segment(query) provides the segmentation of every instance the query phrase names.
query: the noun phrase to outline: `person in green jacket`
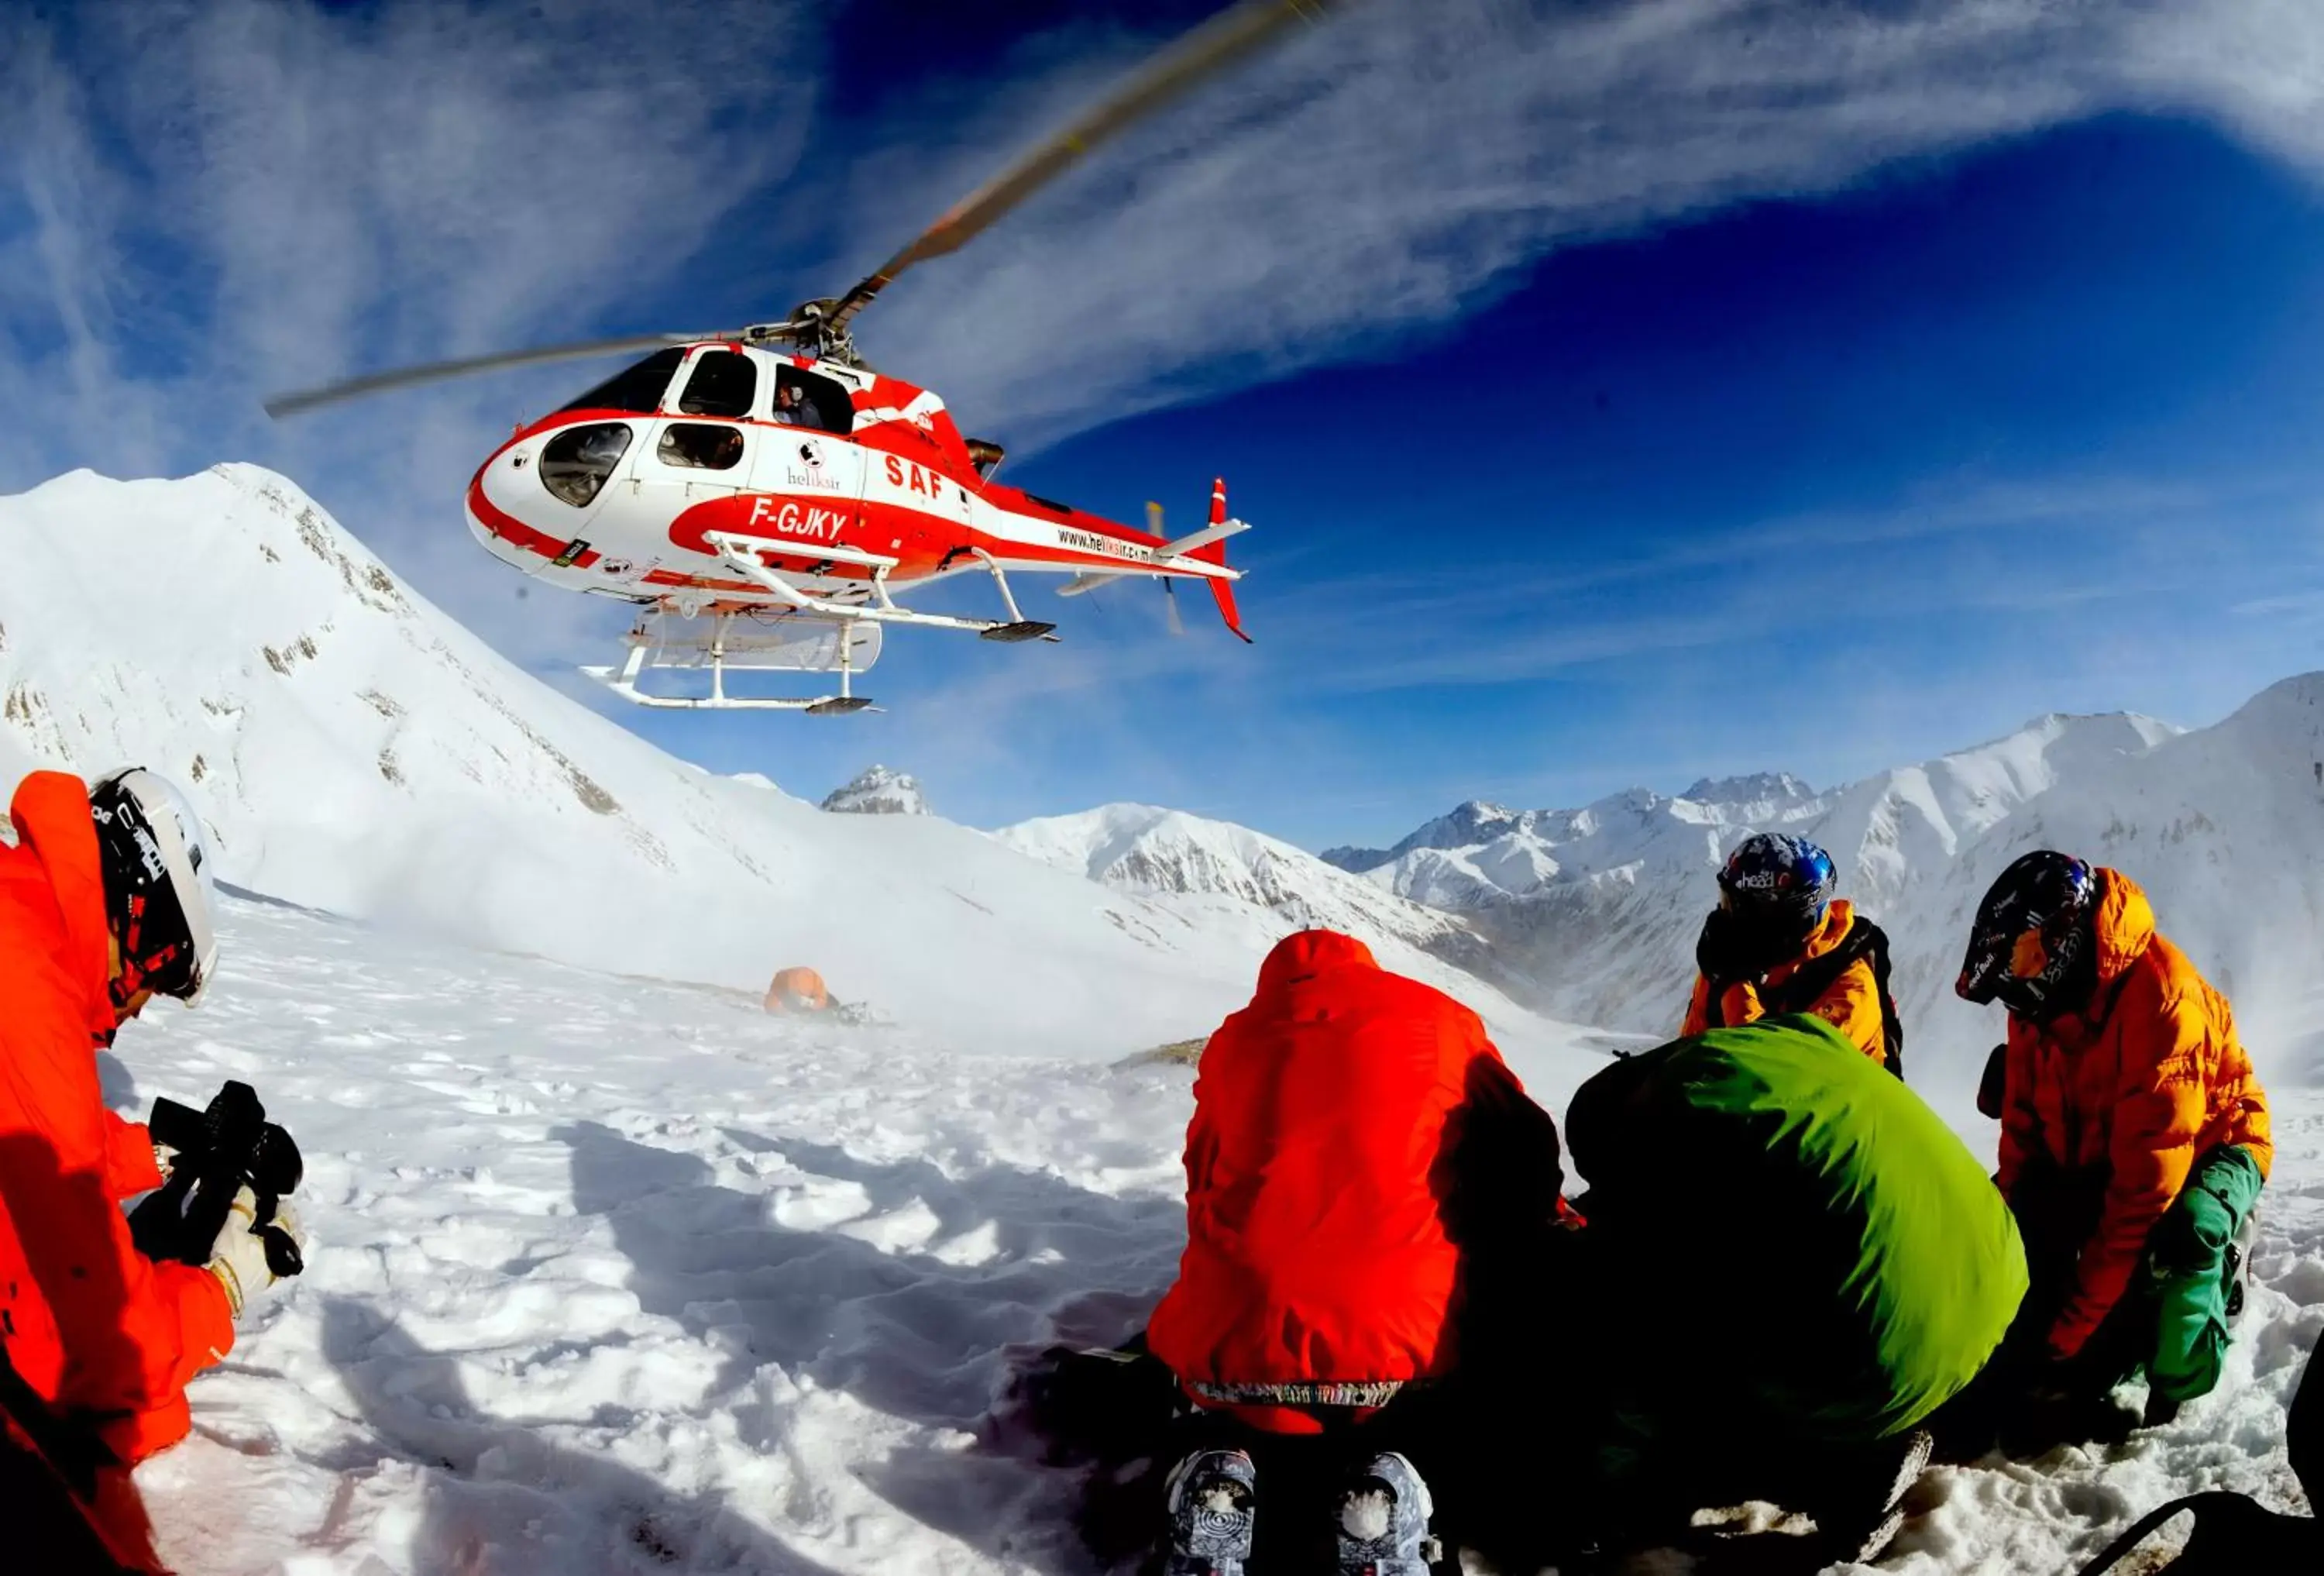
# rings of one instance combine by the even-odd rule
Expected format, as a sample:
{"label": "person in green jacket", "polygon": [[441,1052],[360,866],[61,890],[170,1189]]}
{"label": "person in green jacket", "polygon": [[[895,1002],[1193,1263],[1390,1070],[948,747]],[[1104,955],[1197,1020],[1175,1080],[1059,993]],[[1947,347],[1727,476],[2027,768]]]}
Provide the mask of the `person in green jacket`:
{"label": "person in green jacket", "polygon": [[1932,1439],[1922,1424],[1975,1378],[2001,1344],[2028,1286],[2024,1253],[2010,1212],[1976,1157],[1920,1098],[1821,1020],[1802,1014],[1710,1031],[1615,1062],[1580,1088],[1567,1115],[1568,1157],[1590,1188],[1579,1202],[1593,1293],[1613,1299],[1598,1342],[1600,1426],[1589,1471],[1601,1515],[1632,1525],[1709,1505],[1766,1498],[1813,1515],[1835,1557],[1871,1558],[1902,1523],[1901,1498],[1927,1460]]}

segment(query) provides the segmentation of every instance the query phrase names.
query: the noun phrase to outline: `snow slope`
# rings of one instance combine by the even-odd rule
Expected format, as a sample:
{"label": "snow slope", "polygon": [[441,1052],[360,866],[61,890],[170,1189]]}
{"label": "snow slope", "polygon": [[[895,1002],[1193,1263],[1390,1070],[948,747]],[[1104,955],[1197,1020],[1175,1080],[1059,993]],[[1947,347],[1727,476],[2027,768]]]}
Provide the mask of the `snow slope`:
{"label": "snow slope", "polygon": [[[1087,1063],[961,1055],[942,1037],[770,1020],[746,993],[617,979],[540,961],[504,958],[279,908],[229,901],[219,982],[198,1013],[163,1006],[123,1033],[113,1082],[122,1110],[142,1113],[157,1093],[198,1102],[225,1077],[250,1079],[305,1147],[310,1272],[259,1314],[224,1367],[193,1385],[196,1436],[139,1470],[166,1552],[188,1576],[564,1576],[718,1571],[780,1576],[1091,1572],[1066,1525],[1074,1479],[996,1442],[989,1415],[1012,1360],[1056,1337],[1109,1342],[1134,1329],[1173,1273],[1183,1236],[1178,1149],[1191,1102],[1184,1068],[1109,1074]],[[2281,1449],[2283,1406],[2302,1356],[2324,1327],[2324,1107],[2314,1094],[2278,1092],[2279,1162],[2255,1266],[2259,1282],[2222,1391],[2123,1448],[1932,1474],[1884,1572],[2061,1572],[2150,1504],[2197,1487],[2247,1488],[2275,1506],[2295,1498]],[[1554,1046],[1516,1058],[1529,1088],[1556,1111],[1598,1057]],[[1685,1568],[1665,1553],[1633,1562],[1639,1573]]]}
{"label": "snow slope", "polygon": [[[757,779],[715,778],[670,757],[521,673],[412,593],[287,481],[254,466],[225,465],[183,481],[120,483],[78,472],[0,504],[0,792],[36,763],[96,771],[136,760],[179,779],[217,833],[221,874],[235,884],[322,909],[611,971],[760,987],[777,967],[812,963],[840,993],[904,1021],[953,1025],[959,1044],[1075,1049],[1101,1059],[1204,1030],[1246,997],[1264,935],[1211,927],[1185,908],[1104,889],[930,816],[827,816]],[[1477,1003],[1503,1023],[1524,1017],[1480,987]],[[1468,991],[1464,977],[1438,966],[1442,982]]]}

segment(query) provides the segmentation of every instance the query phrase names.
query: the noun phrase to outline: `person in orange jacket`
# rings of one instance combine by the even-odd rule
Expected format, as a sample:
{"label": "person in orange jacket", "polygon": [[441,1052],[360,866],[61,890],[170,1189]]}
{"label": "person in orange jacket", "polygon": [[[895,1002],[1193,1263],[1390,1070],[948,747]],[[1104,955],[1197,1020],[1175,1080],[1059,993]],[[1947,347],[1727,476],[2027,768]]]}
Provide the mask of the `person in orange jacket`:
{"label": "person in orange jacket", "polygon": [[1887,938],[1846,899],[1833,898],[1837,871],[1823,849],[1796,835],[1762,833],[1745,838],[1719,871],[1720,904],[1706,918],[1697,944],[1698,974],[1681,1029],[1682,1038],[1786,1013],[1804,1012],[1823,1018],[1873,1060],[1902,1077],[1903,1033],[1890,990]]}
{"label": "person in orange jacket", "polygon": [[2026,1355],[2028,1391],[2085,1422],[2116,1386],[2143,1371],[2148,1381],[2147,1421],[2162,1421],[2216,1385],[2240,1293],[2241,1242],[2273,1157],[2268,1103],[2225,1000],[2158,930],[2147,896],[2124,873],[2045,849],[2014,862],[1981,902],[1956,989],[1966,1000],[2007,1007],[1997,1184],[2021,1221],[2033,1281],[2014,1341]]}
{"label": "person in orange jacket", "polygon": [[[162,1161],[146,1129],[114,1115],[101,1096],[95,1054],[157,993],[195,1002],[216,964],[208,858],[198,819],[169,783],[134,769],[88,786],[64,772],[33,772],[18,786],[12,806],[14,846],[0,845],[0,1205],[12,1223],[23,1268],[0,1276],[0,1340],[20,1405],[38,1404],[47,1417],[19,1422],[73,1432],[116,1462],[134,1462],[183,1438],[191,1425],[185,1385],[233,1348],[236,1317],[275,1282],[248,1210],[237,1206],[218,1235],[207,1267],[148,1259],[134,1245],[122,1203],[163,1184]],[[275,1222],[297,1240],[296,1221],[279,1213]]]}
{"label": "person in orange jacket", "polygon": [[1559,1220],[1561,1173],[1554,1125],[1506,1066],[1475,1014],[1434,989],[1382,970],[1360,941],[1313,929],[1286,937],[1264,961],[1252,1002],[1226,1019],[1203,1051],[1185,1152],[1188,1240],[1178,1275],[1149,1321],[1147,1345],[1215,1424],[1221,1447],[1189,1453],[1171,1477],[1172,1571],[1238,1571],[1251,1555],[1257,1471],[1251,1451],[1288,1436],[1320,1436],[1342,1482],[1341,1569],[1370,1563],[1386,1576],[1419,1571],[1431,1503],[1397,1421],[1461,1362],[1469,1312],[1510,1302],[1484,1289],[1489,1277],[1524,1260]]}

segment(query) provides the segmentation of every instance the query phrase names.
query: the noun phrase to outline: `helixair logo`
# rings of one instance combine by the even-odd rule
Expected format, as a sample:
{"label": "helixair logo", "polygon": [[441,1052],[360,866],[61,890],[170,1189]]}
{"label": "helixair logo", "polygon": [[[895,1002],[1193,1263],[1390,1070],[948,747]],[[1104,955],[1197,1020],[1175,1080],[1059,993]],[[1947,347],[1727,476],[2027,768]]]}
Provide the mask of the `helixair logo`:
{"label": "helixair logo", "polygon": [[824,490],[839,490],[843,484],[829,465],[824,445],[818,439],[807,438],[798,445],[795,456],[786,468],[787,480],[791,486]]}

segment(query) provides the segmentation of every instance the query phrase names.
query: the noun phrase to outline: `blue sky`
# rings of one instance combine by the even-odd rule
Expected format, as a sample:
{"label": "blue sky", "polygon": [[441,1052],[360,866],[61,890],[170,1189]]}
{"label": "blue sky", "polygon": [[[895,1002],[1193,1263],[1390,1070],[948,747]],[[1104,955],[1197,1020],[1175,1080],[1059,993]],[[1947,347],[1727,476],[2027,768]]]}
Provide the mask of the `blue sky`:
{"label": "blue sky", "polygon": [[[2324,18],[2293,0],[1816,6],[1737,0],[1551,5],[1370,0],[1144,126],[960,255],[899,282],[861,327],[874,363],[936,387],[969,429],[1010,442],[1010,480],[1129,519],[1151,496],[1191,525],[1216,473],[1255,530],[1232,546],[1255,648],[1232,643],[1194,600],[1174,641],[1155,587],[1122,584],[1060,608],[1065,642],[1028,649],[901,633],[866,687],[890,711],[845,721],[621,714],[671,751],[815,796],[874,759],[921,774],[940,810],[979,825],[1134,798],[1225,816],[1305,843],[1384,842],[1467,796],[1545,806],[1763,768],[1834,781],[1990,737],[2043,710],[2133,708],[2200,723],[2282,676],[2324,664]],[[602,333],[749,321],[839,287],[1206,5],[1022,4],[1003,27],[899,1],[651,8],[595,1],[498,8],[220,3],[11,11],[0,60],[0,489],[76,465],[158,475],[244,456],[282,467],[423,591],[551,683],[608,654],[621,615],[526,584],[475,549],[457,517],[457,488],[512,419],[554,404],[593,368],[513,374],[272,428],[254,408],[265,391],[401,362]]]}

